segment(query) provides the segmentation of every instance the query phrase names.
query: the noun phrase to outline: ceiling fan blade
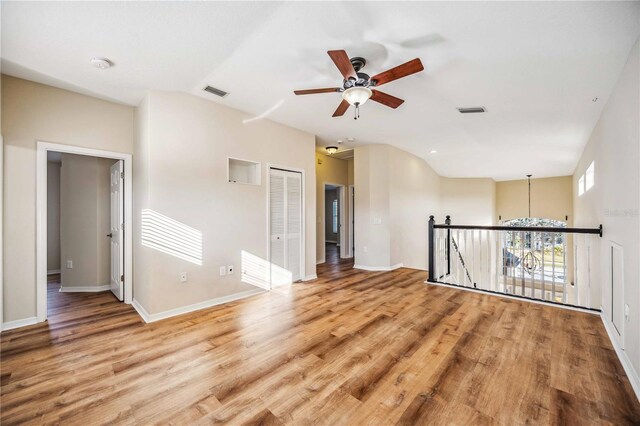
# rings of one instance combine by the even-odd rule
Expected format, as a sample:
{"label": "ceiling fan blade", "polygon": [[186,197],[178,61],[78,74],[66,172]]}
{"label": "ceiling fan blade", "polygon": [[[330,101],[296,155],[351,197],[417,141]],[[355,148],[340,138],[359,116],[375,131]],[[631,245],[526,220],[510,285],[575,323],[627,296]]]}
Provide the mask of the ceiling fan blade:
{"label": "ceiling fan blade", "polygon": [[374,93],[370,99],[392,108],[394,109],[400,106],[405,101],[403,100],[375,89],[371,91]]}
{"label": "ceiling fan blade", "polygon": [[320,89],[314,89],[296,90],[293,92],[297,95],[305,95],[312,94],[325,93],[336,92],[340,90],[339,88],[322,88]]}
{"label": "ceiling fan blade", "polygon": [[371,81],[375,81],[375,86],[379,86],[398,79],[425,70],[419,58],[417,58],[403,64],[371,77]]}
{"label": "ceiling fan blade", "polygon": [[348,80],[349,78],[358,79],[357,75],[345,50],[333,50],[327,52],[345,79]]}
{"label": "ceiling fan blade", "polygon": [[332,117],[336,117],[344,115],[344,114],[348,109],[350,105],[346,100],[342,100],[342,101],[336,110],[333,114]]}

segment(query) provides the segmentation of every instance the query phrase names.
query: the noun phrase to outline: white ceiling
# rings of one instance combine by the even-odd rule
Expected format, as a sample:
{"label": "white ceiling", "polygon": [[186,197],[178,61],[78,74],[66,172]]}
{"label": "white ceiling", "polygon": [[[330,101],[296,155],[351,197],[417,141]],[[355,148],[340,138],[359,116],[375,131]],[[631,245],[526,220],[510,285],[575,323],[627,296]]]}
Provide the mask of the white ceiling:
{"label": "white ceiling", "polygon": [[[136,106],[147,90],[185,91],[250,113],[258,119],[268,118],[318,135],[319,146],[334,144],[336,139],[356,138],[352,145],[386,142],[424,158],[440,175],[462,177],[492,177],[497,180],[521,178],[530,172],[536,177],[571,174],[640,30],[640,3],[636,2],[289,2],[159,2],[2,2],[2,72]],[[344,48],[352,56],[363,56],[369,61],[364,71],[372,75],[419,56],[426,71],[385,85],[382,90],[407,101],[395,111],[371,101],[362,107],[360,120],[353,120],[351,109],[341,118],[330,117],[340,101],[339,93],[293,96],[293,89],[339,86],[342,78],[325,51]],[[89,66],[89,58],[96,56],[107,57],[116,65],[105,72]],[[457,106],[486,106],[487,114],[459,115]],[[201,91],[208,84],[232,93],[223,100]]]}

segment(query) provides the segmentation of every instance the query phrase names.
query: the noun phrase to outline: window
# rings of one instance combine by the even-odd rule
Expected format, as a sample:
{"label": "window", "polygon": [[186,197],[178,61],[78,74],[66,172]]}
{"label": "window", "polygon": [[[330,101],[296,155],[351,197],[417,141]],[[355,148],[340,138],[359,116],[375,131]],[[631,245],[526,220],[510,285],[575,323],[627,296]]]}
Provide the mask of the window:
{"label": "window", "polygon": [[584,174],[579,177],[578,184],[578,195],[581,196],[588,191],[594,186],[595,182],[595,166],[594,161],[592,161]]}
{"label": "window", "polygon": [[338,202],[337,200],[333,200],[332,209],[332,220],[333,226],[332,230],[333,234],[338,233]]}
{"label": "window", "polygon": [[581,196],[584,194],[585,190],[585,178],[584,174],[579,178],[578,183],[578,195]]}
{"label": "window", "polygon": [[585,176],[585,192],[590,190],[594,185],[595,181],[595,166],[593,160],[587,169]]}

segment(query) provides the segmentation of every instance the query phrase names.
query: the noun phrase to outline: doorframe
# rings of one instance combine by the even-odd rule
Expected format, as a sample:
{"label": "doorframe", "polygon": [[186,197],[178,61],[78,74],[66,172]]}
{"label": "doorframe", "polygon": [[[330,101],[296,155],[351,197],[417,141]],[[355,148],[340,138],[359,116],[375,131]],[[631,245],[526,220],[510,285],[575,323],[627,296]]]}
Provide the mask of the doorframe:
{"label": "doorframe", "polygon": [[[269,163],[267,163],[266,172],[266,202],[267,209],[266,213],[267,257],[267,261],[271,266],[271,250],[270,213],[270,173],[271,169],[277,169],[301,174],[301,214],[302,218],[301,231],[301,262],[300,277],[301,281],[306,281],[306,192],[305,185],[306,183],[305,170],[303,169]],[[270,274],[269,281],[270,279],[269,285],[272,286]]]}
{"label": "doorframe", "polygon": [[340,258],[346,258],[350,257],[348,251],[344,222],[345,224],[345,198],[346,186],[343,184],[328,182],[323,182],[322,191],[322,196],[323,204],[322,215],[323,231],[322,235],[325,249],[324,262],[326,262],[326,207],[326,186],[329,185],[337,187],[338,191],[339,207],[339,227],[338,242],[340,245],[340,250],[339,252]]}
{"label": "doorframe", "polygon": [[36,165],[36,302],[37,300],[36,311],[37,322],[47,321],[47,152],[52,151],[64,153],[97,157],[119,160],[123,160],[125,177],[124,182],[124,274],[124,303],[131,304],[133,297],[133,243],[132,216],[133,212],[132,203],[133,198],[132,171],[132,155],[123,153],[48,142],[37,140]]}
{"label": "doorframe", "polygon": [[348,202],[349,208],[348,207],[349,216],[349,226],[348,224],[349,234],[347,239],[348,241],[348,251],[347,253],[349,258],[354,257],[354,246],[355,224],[355,214],[354,210],[355,206],[354,197],[354,185],[348,185]]}

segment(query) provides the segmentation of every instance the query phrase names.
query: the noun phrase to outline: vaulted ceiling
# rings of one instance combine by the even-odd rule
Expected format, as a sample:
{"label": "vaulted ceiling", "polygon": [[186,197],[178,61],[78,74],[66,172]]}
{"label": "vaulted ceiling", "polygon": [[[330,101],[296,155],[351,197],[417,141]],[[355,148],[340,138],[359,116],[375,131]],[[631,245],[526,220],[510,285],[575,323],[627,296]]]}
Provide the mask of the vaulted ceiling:
{"label": "vaulted ceiling", "polygon": [[[316,134],[320,146],[335,144],[336,139],[356,138],[346,145],[388,143],[422,157],[441,175],[460,177],[491,177],[497,180],[520,178],[529,173],[537,177],[571,174],[640,31],[640,2],[245,2],[2,2],[2,72],[12,75],[136,106],[148,90],[184,91],[250,113],[257,120],[266,118]],[[371,75],[419,56],[426,71],[385,85],[384,91],[406,100],[396,111],[371,101],[361,108],[361,119],[353,120],[351,110],[338,119],[330,117],[342,98],[336,93],[306,96],[293,96],[293,89],[339,86],[342,78],[325,51],[344,48],[351,56],[362,56],[368,61],[364,71]],[[89,66],[90,57],[108,57],[116,66],[104,71]],[[485,114],[460,115],[455,107],[485,106]],[[231,93],[222,99],[201,90],[207,84]]]}

